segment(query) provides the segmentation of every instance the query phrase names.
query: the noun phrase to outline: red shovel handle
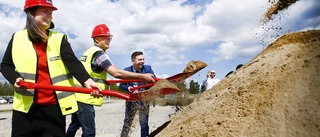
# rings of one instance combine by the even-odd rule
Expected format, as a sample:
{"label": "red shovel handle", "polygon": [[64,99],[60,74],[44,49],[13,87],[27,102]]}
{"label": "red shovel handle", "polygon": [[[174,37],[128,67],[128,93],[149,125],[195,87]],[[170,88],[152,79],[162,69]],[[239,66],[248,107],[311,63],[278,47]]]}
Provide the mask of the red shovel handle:
{"label": "red shovel handle", "polygon": [[147,84],[135,87],[130,88],[130,91],[134,91],[141,88],[151,87],[152,86],[156,84],[154,83],[150,83],[148,84]]}
{"label": "red shovel handle", "polygon": [[[108,85],[109,84],[124,83],[141,82],[144,82],[142,80],[138,79],[121,79],[117,80],[108,80],[106,81]],[[154,78],[155,81],[159,81],[161,79],[159,78]]]}
{"label": "red shovel handle", "polygon": [[55,90],[66,91],[73,92],[86,93],[90,93],[94,91],[95,89],[82,88],[78,87],[70,87],[64,86],[48,85],[39,85],[35,83],[27,82],[26,82],[22,80],[20,80],[18,84],[21,86],[27,87],[29,89],[40,89]]}
{"label": "red shovel handle", "polygon": [[[22,80],[18,83],[21,86],[27,87],[29,89],[40,89],[55,90],[71,92],[84,93],[89,94],[97,89],[82,88],[80,87],[69,87],[65,86],[47,85],[39,85],[35,83],[27,82],[26,82]],[[108,96],[114,96],[125,100],[129,100],[130,97],[129,94],[124,93],[112,90],[103,90],[102,89],[101,94]]]}
{"label": "red shovel handle", "polygon": [[36,88],[36,84],[35,83],[27,82],[23,81],[25,80],[21,80],[17,83],[19,86],[26,87],[28,89],[35,89]]}

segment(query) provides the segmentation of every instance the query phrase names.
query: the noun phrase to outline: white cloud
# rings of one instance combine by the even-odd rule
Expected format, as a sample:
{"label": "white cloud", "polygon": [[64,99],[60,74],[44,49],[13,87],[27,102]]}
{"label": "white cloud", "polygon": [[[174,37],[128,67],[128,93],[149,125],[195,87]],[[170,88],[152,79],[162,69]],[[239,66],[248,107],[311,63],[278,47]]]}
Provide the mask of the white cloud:
{"label": "white cloud", "polygon": [[214,62],[221,60],[219,59],[229,60],[233,58],[235,56],[236,56],[237,51],[239,50],[239,46],[236,46],[234,43],[230,42],[225,42],[227,43],[222,43],[218,46],[217,50],[208,50],[208,52],[214,54],[218,56],[213,59],[214,60],[216,61]]}
{"label": "white cloud", "polygon": [[[146,52],[146,57],[152,61],[148,62],[158,70],[157,74],[161,75],[174,74],[186,65],[185,63],[195,59],[204,61],[209,63],[214,62],[219,62],[244,58],[250,59],[262,51],[262,49],[276,38],[289,30],[294,31],[298,30],[319,29],[319,15],[315,15],[311,16],[309,9],[316,9],[317,0],[311,0],[299,1],[282,13],[281,18],[276,17],[275,21],[271,21],[266,24],[261,24],[260,20],[271,4],[266,0],[262,1],[256,0],[215,0],[210,3],[208,1],[168,0],[136,0],[132,1],[124,0],[120,0],[113,2],[106,0],[53,0],[54,5],[59,9],[53,13],[53,22],[55,23],[57,31],[66,33],[69,37],[69,41],[77,55],[83,53],[88,47],[92,46],[92,40],[90,37],[93,27],[98,24],[102,23],[106,23],[114,37],[108,50],[108,54],[115,63],[124,61],[111,57],[115,55],[129,56],[133,50],[140,50]],[[25,19],[23,9],[24,1],[1,0],[0,5],[0,53],[2,57],[6,46],[12,35],[15,31],[23,29],[25,25]],[[273,26],[277,26],[285,28],[281,30],[269,29]],[[176,68],[168,70],[167,67]],[[198,2],[194,6],[192,2]],[[205,4],[198,4],[201,2],[205,2]],[[239,62],[234,62],[235,66]]]}

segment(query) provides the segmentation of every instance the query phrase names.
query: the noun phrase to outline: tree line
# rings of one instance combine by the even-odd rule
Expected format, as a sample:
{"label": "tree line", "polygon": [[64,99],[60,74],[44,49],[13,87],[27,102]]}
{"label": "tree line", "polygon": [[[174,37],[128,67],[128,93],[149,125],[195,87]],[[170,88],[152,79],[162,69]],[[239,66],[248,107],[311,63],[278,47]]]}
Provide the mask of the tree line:
{"label": "tree line", "polygon": [[0,82],[0,96],[13,96],[14,92],[13,93],[14,89],[14,86],[11,84],[7,82]]}

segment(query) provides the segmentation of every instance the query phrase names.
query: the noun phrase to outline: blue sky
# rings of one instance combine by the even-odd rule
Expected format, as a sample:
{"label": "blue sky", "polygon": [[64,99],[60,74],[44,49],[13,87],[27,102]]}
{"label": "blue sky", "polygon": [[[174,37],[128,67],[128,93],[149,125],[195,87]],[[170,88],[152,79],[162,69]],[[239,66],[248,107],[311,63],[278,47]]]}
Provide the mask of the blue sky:
{"label": "blue sky", "polygon": [[[130,56],[132,52],[138,50],[144,52],[146,64],[151,65],[157,76],[163,78],[182,72],[188,62],[192,60],[200,60],[208,64],[207,67],[192,77],[191,79],[201,82],[205,77],[208,70],[216,70],[218,79],[223,79],[228,72],[235,69],[238,64],[245,64],[251,60],[277,38],[287,33],[315,29],[320,30],[320,5],[318,0],[304,0],[298,1],[290,7],[277,15],[273,16],[273,20],[265,23],[261,22],[265,13],[271,5],[267,0],[156,0],[74,0],[53,0],[53,4],[59,9],[53,13],[53,21],[56,27],[56,31],[65,33],[69,36],[69,41],[77,57],[80,57],[83,52],[93,44],[91,37],[90,39],[91,32],[94,26],[101,23],[106,23],[114,36],[107,53],[115,65],[120,69],[131,65]],[[0,5],[0,57],[1,59],[8,43],[13,33],[24,28],[26,20],[25,15],[23,11],[24,1],[20,0],[1,0]],[[1,73],[0,81],[5,81]]]}

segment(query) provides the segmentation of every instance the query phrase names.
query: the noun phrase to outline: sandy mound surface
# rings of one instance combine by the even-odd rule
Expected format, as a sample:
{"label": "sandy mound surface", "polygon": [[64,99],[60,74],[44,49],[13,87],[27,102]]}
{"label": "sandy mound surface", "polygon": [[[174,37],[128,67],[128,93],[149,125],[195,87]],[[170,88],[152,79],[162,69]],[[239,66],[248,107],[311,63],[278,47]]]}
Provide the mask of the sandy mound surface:
{"label": "sandy mound surface", "polygon": [[207,64],[199,60],[193,60],[188,63],[183,71],[184,72],[192,72],[200,70],[206,67],[207,65]]}
{"label": "sandy mound surface", "polygon": [[[191,104],[175,115],[156,136],[163,137],[172,137],[219,136],[259,136],[276,137],[281,136],[312,137],[316,137],[320,136],[320,41],[320,30],[312,30],[304,32],[300,32],[284,35],[271,44],[261,53],[244,66],[226,78],[221,81],[213,88],[203,93]],[[298,0],[274,0],[268,1],[274,3],[265,15],[266,21],[272,20],[272,16],[296,2]]]}
{"label": "sandy mound surface", "polygon": [[224,79],[213,88],[203,93],[192,103],[174,116],[168,126],[155,136],[164,137],[207,136],[286,136],[315,136],[320,136],[320,38],[320,30],[311,30],[313,31],[301,32],[284,35],[266,48],[262,53],[257,56],[244,66],[228,77]]}
{"label": "sandy mound surface", "polygon": [[278,12],[282,11],[282,10],[286,9],[291,5],[295,3],[295,2],[299,0],[278,0],[276,3],[276,0],[269,0],[269,2],[271,2],[273,4],[265,14],[265,17],[267,20],[272,19],[272,16],[278,14]]}
{"label": "sandy mound surface", "polygon": [[163,96],[166,92],[173,93],[180,92],[180,90],[177,86],[165,79],[160,79],[162,80],[157,81],[155,85],[153,85],[150,89],[143,91],[145,92],[141,92],[137,94],[135,94],[139,96],[139,98],[143,98],[145,100],[152,100],[157,97]]}

